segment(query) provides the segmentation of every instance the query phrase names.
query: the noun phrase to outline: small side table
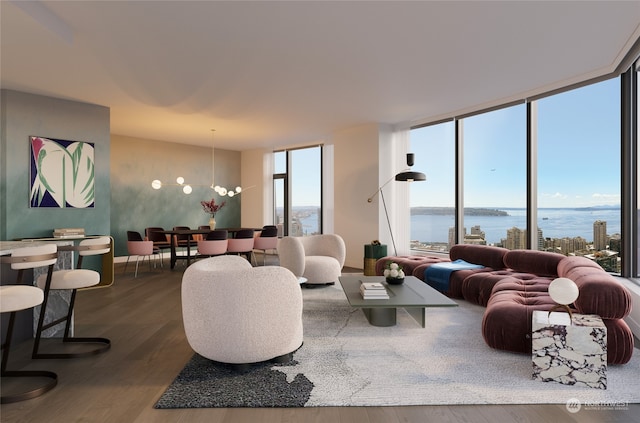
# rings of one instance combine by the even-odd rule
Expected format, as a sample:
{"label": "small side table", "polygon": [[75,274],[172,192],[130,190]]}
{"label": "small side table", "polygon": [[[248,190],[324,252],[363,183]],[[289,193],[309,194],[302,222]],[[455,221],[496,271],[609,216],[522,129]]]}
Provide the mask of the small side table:
{"label": "small side table", "polygon": [[364,244],[364,276],[376,276],[375,267],[377,260],[386,256],[387,256],[387,245]]}
{"label": "small side table", "polygon": [[544,381],[551,381],[563,384],[580,386],[601,389],[607,389],[607,334],[606,327],[598,315],[588,315],[574,314],[571,320],[568,313],[558,312],[534,311],[532,321],[532,345],[533,379]]}

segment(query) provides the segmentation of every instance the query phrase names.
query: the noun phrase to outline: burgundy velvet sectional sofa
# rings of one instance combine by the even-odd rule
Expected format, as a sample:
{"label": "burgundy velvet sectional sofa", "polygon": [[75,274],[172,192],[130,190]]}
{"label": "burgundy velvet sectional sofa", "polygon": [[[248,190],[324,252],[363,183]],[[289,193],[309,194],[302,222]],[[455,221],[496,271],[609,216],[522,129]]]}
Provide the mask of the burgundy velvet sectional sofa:
{"label": "burgundy velvet sectional sofa", "polygon": [[435,263],[459,260],[483,266],[481,268],[458,270],[450,273],[448,290],[443,293],[453,298],[458,298],[487,307],[482,320],[482,333],[486,343],[493,348],[522,353],[531,353],[531,337],[532,315],[534,310],[550,311],[556,304],[548,295],[548,286],[556,277],[565,277],[574,281],[579,289],[579,297],[571,307],[575,313],[599,315],[607,328],[607,359],[609,364],[623,364],[629,361],[633,352],[634,343],[633,334],[623,318],[629,314],[632,306],[630,294],[626,288],[594,262],[586,258],[532,250],[509,250],[497,247],[461,244],[452,247],[448,258],[432,256],[390,256],[379,259],[376,264],[376,273],[381,276],[385,265],[390,260],[402,265],[407,275],[412,275],[428,283],[427,269]]}

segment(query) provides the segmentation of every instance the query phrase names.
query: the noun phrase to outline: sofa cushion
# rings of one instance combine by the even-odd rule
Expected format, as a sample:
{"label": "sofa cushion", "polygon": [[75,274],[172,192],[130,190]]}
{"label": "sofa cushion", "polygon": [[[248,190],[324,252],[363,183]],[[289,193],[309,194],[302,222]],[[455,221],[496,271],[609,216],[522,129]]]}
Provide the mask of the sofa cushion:
{"label": "sofa cushion", "polygon": [[579,312],[585,314],[595,314],[605,319],[623,318],[630,313],[632,306],[631,296],[628,290],[611,275],[603,270],[598,264],[584,257],[565,257],[558,266],[559,275],[573,280],[579,288],[579,294],[574,304]]}
{"label": "sofa cushion", "polygon": [[453,273],[450,278],[449,285],[449,296],[456,298],[464,298],[463,291],[463,284],[465,279],[469,276],[473,274],[481,273],[485,273],[493,271],[493,269],[488,267],[484,267],[486,268],[476,269],[460,270]]}
{"label": "sofa cushion", "polygon": [[534,250],[509,250],[504,257],[504,262],[507,267],[517,271],[536,274],[542,276],[557,276],[558,263],[566,256],[561,254]]}
{"label": "sofa cushion", "polygon": [[531,353],[531,339],[532,317],[534,310],[549,311],[556,305],[546,293],[538,292],[508,290],[494,293],[489,300],[482,322],[482,333],[486,343],[493,348],[515,352],[526,353]]}
{"label": "sofa cushion", "polygon": [[480,264],[493,269],[503,269],[506,267],[504,263],[504,256],[509,250],[499,247],[487,246],[468,244],[457,244],[451,247],[449,254],[452,261],[461,259],[469,263]]}
{"label": "sofa cushion", "polygon": [[312,283],[335,283],[341,273],[342,267],[336,258],[328,256],[314,255],[305,257],[305,269],[302,276]]}
{"label": "sofa cushion", "polygon": [[501,291],[506,291],[511,290],[527,292],[541,292],[547,294],[549,285],[554,278],[552,277],[544,277],[526,273],[513,272],[512,277],[503,279],[495,284],[493,288],[492,294]]}
{"label": "sofa cushion", "polygon": [[631,359],[634,348],[634,341],[633,334],[626,322],[622,319],[602,319],[607,329],[607,362],[613,364],[625,364]]}
{"label": "sofa cushion", "polygon": [[486,306],[491,296],[495,292],[505,290],[520,290],[526,292],[530,291],[537,292],[547,292],[547,287],[551,280],[548,278],[542,278],[536,275],[528,273],[515,272],[510,270],[502,270],[500,271],[477,273],[469,276],[462,282],[462,294],[464,299],[470,302],[484,306]]}
{"label": "sofa cushion", "polygon": [[591,260],[584,257],[576,256],[569,256],[563,258],[558,264],[557,273],[559,277],[568,277],[569,272],[576,270],[581,271],[588,271],[589,268],[598,270],[603,272],[603,269],[595,262]]}
{"label": "sofa cushion", "polygon": [[[381,258],[376,261],[376,275],[381,276],[387,263],[394,262],[400,265],[407,276],[415,276],[423,280],[421,277],[414,274],[414,270],[419,266],[425,264],[430,264],[451,261],[446,256],[432,256],[410,255],[408,256],[388,256]],[[424,271],[423,270],[420,273],[421,276]]]}
{"label": "sofa cushion", "polygon": [[579,295],[574,304],[576,308],[580,313],[587,314],[596,314],[603,318],[611,319],[614,318],[623,318],[629,314],[632,307],[631,296],[627,289],[623,286],[610,275],[603,271],[601,272],[581,275],[573,279],[579,290]]}

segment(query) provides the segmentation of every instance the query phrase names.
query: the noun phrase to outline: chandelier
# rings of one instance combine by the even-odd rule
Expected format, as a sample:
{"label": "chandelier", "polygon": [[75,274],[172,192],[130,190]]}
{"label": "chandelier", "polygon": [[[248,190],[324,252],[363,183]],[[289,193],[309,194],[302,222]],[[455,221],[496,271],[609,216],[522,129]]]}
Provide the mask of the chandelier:
{"label": "chandelier", "polygon": [[159,190],[164,186],[181,186],[184,194],[191,194],[193,190],[192,186],[208,186],[221,196],[227,196],[232,197],[242,192],[242,188],[238,185],[234,190],[230,190],[224,187],[215,184],[215,158],[214,135],[215,129],[211,129],[212,133],[211,161],[212,171],[212,182],[210,185],[206,184],[194,184],[186,183],[184,178],[181,176],[177,177],[176,183],[164,183],[157,179],[152,181],[151,185],[153,189]]}

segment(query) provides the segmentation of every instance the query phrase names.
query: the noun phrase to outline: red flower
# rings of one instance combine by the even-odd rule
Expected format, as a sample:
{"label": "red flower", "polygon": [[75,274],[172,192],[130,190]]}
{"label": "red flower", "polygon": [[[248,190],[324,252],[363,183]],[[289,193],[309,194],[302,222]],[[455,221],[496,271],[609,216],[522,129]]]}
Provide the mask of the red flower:
{"label": "red flower", "polygon": [[216,204],[215,199],[213,198],[209,201],[202,201],[200,202],[205,212],[211,214],[212,216],[221,209],[223,208],[226,203],[227,202],[223,202],[220,204]]}

